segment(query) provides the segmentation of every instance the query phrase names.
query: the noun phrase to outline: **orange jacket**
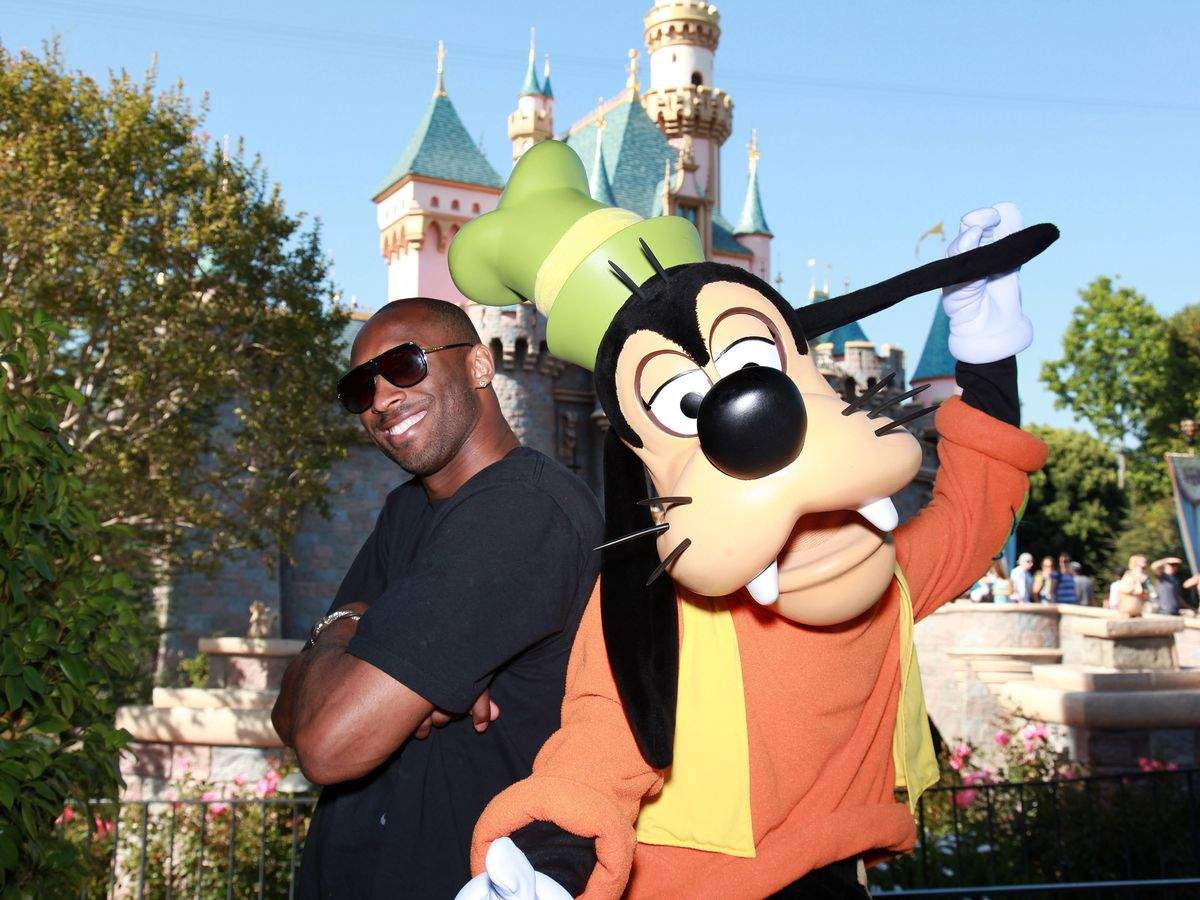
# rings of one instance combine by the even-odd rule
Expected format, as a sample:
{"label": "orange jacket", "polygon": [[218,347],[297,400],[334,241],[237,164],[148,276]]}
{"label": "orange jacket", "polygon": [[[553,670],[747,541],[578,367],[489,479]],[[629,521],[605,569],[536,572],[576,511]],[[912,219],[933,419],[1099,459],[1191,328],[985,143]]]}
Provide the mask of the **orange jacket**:
{"label": "orange jacket", "polygon": [[[875,606],[856,620],[834,627],[805,627],[781,618],[739,594],[729,598],[741,657],[750,750],[750,803],[756,856],[751,858],[636,842],[634,827],[642,801],[661,790],[664,774],[645,763],[627,726],[609,668],[601,627],[598,590],[593,595],[572,651],[561,727],[541,749],[531,776],[503,792],[487,807],[475,830],[471,867],[479,873],[490,842],[535,820],[552,821],[572,833],[596,839],[597,864],[583,898],[697,897],[762,898],[828,863],[863,854],[869,863],[913,846],[915,826],[905,806],[895,802],[892,739],[899,693],[898,588],[895,581]],[[953,398],[938,413],[940,468],[929,507],[894,532],[898,563],[908,581],[917,620],[962,593],[979,575],[1004,543],[1027,493],[1027,475],[1042,466],[1047,450],[1042,442]]]}

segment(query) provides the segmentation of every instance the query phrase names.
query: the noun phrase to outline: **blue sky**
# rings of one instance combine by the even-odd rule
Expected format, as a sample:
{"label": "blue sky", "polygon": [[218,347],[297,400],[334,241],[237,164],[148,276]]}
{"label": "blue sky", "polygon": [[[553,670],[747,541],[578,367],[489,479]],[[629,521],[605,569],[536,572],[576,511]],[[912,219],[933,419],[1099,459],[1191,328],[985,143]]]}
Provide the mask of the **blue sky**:
{"label": "blue sky", "polygon": [[[718,4],[723,32],[713,75],[734,101],[734,132],[724,149],[723,211],[736,220],[745,190],[745,145],[758,129],[763,207],[774,234],[773,265],[793,301],[808,293],[810,257],[838,293],[845,277],[858,288],[933,258],[942,248],[929,238],[915,257],[916,238],[939,221],[951,232],[962,212],[1003,199],[1019,202],[1028,221],[1054,221],[1064,238],[1023,272],[1025,304],[1038,335],[1020,360],[1025,421],[1070,425],[1036,379],[1041,360],[1056,358],[1079,289],[1101,273],[1140,290],[1164,316],[1200,298],[1196,218],[1200,203],[1199,6],[1180,0],[1131,3],[1021,0],[998,4],[950,2],[870,3],[726,1]],[[649,82],[641,19],[651,0],[580,4],[536,0],[506,4],[468,0],[450,3],[217,0],[195,5],[158,0],[0,0],[0,40],[8,49],[33,48],[57,32],[69,66],[100,76],[109,68],[143,72],[157,53],[160,85],[181,79],[189,96],[209,95],[208,132],[242,138],[282,185],[290,209],[319,217],[341,290],[367,308],[380,303],[386,286],[370,193],[401,152],[432,96],[437,40],[447,43],[446,88],[464,122],[502,175],[509,171],[510,148],[505,129],[526,69],[530,26],[537,26],[538,53],[551,52],[558,129],[576,120],[624,85],[627,50],[640,49],[642,83]],[[906,349],[910,373],[920,355],[936,299],[930,294],[863,321],[869,338]]]}

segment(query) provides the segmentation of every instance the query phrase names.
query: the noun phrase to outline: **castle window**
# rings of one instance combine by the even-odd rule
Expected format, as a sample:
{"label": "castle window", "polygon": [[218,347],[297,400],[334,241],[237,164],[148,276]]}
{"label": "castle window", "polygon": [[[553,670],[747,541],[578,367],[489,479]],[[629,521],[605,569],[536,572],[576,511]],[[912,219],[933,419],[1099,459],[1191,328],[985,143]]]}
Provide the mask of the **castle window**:
{"label": "castle window", "polygon": [[451,202],[451,209],[457,211],[460,207],[460,202],[456,199]]}
{"label": "castle window", "polygon": [[693,226],[698,226],[698,210],[695,206],[684,204],[680,204],[677,214],[691,222]]}
{"label": "castle window", "polygon": [[479,214],[481,210],[480,203],[473,203],[472,206],[472,210],[471,210],[473,214]]}
{"label": "castle window", "polygon": [[699,86],[703,85],[703,75],[698,71],[694,71],[691,76],[691,84],[695,86]]}
{"label": "castle window", "polygon": [[430,204],[432,208],[438,208],[440,205],[439,197],[435,195],[431,197]]}

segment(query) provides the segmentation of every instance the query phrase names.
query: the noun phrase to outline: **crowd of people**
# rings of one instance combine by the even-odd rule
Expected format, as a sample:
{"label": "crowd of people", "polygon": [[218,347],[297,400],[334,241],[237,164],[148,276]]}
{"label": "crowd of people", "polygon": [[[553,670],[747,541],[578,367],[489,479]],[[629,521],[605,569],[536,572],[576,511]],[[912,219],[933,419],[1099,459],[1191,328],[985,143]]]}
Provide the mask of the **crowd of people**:
{"label": "crowd of people", "polygon": [[1134,617],[1149,613],[1172,615],[1195,615],[1198,607],[1196,590],[1200,575],[1182,576],[1183,562],[1179,557],[1169,556],[1149,562],[1145,554],[1133,554],[1127,565],[1117,569],[1107,591],[1097,591],[1094,577],[1086,573],[1082,564],[1063,551],[1058,557],[1044,556],[1036,570],[1034,555],[1023,551],[1011,573],[1002,557],[995,559],[987,573],[972,586],[967,595],[972,602],[1013,603],[1058,603],[1100,606],[1116,610],[1123,616]]}

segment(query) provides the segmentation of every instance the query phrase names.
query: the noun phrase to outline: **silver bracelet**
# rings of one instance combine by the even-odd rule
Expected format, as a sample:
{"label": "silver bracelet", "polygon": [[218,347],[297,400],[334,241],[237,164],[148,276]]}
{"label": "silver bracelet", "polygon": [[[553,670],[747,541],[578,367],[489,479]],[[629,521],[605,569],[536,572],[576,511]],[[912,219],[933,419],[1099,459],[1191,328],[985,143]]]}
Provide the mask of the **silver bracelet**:
{"label": "silver bracelet", "polygon": [[349,618],[356,621],[361,619],[361,614],[347,609],[339,609],[330,613],[316,622],[312,627],[308,644],[310,647],[314,645],[322,632],[329,626],[335,622],[344,618]]}

